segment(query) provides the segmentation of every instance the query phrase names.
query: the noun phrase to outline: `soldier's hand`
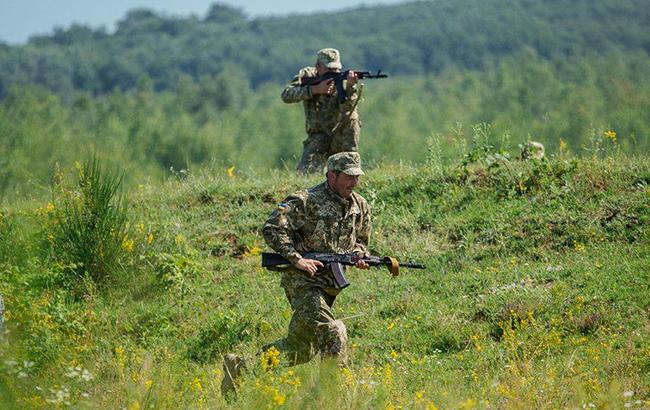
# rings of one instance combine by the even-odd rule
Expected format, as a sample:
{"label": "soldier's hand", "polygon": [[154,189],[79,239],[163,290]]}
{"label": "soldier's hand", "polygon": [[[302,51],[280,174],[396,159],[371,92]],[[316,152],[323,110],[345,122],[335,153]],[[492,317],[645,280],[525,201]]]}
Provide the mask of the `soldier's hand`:
{"label": "soldier's hand", "polygon": [[369,269],[370,265],[362,259],[361,258],[369,257],[371,255],[367,252],[356,252],[355,254],[358,259],[355,262],[355,267],[361,269]]}
{"label": "soldier's hand", "polygon": [[317,275],[318,269],[324,267],[324,265],[321,261],[306,258],[302,258],[297,261],[295,266],[299,269],[307,273],[309,277],[313,277],[313,276]]}
{"label": "soldier's hand", "polygon": [[361,269],[369,269],[370,267],[364,260],[360,259],[355,263],[355,267]]}
{"label": "soldier's hand", "polygon": [[350,87],[356,84],[358,79],[356,72],[355,72],[351,70],[348,72],[347,81],[347,86]]}
{"label": "soldier's hand", "polygon": [[328,79],[310,87],[313,95],[321,95],[323,94],[330,95],[334,93],[334,86],[333,81],[332,79]]}

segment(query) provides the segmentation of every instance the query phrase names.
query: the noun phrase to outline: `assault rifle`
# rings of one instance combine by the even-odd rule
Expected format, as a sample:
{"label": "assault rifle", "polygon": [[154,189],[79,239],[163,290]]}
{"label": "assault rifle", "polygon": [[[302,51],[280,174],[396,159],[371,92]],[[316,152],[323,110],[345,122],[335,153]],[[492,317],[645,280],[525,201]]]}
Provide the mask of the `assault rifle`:
{"label": "assault rifle", "polygon": [[[419,269],[426,269],[424,265],[412,262],[398,262],[395,258],[391,257],[370,256],[364,257],[354,254],[335,254],[316,252],[308,252],[302,255],[305,258],[317,260],[321,262],[332,271],[337,285],[341,289],[350,285],[345,276],[345,265],[354,266],[359,260],[363,260],[370,266],[386,266],[393,276],[398,276],[400,267]],[[275,253],[270,253],[262,252],[262,267],[269,268],[285,265],[292,265],[289,261],[280,255]]]}
{"label": "assault rifle", "polygon": [[309,86],[316,85],[324,81],[333,80],[337,91],[337,99],[339,103],[344,103],[347,99],[345,88],[342,81],[346,80],[350,71],[354,71],[356,74],[358,79],[365,79],[388,78],[386,74],[381,73],[379,69],[376,74],[366,71],[344,70],[346,71],[337,72],[329,71],[320,76],[310,77],[301,77],[301,86]]}

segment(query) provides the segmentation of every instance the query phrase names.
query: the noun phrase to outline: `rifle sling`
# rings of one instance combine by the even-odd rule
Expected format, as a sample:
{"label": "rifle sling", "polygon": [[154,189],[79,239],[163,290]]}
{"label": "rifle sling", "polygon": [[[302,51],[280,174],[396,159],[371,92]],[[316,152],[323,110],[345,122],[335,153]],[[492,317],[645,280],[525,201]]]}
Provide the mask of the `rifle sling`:
{"label": "rifle sling", "polygon": [[393,277],[399,276],[399,263],[396,258],[391,257],[387,257],[390,262],[390,266],[388,266],[389,270]]}

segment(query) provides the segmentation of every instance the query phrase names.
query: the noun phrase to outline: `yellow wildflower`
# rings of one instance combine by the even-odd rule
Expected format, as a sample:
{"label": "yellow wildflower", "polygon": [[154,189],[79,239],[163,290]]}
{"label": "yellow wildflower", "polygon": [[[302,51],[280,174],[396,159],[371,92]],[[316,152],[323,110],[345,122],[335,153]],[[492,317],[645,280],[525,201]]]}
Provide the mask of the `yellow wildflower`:
{"label": "yellow wildflower", "polygon": [[244,253],[244,256],[254,256],[259,255],[262,251],[262,249],[256,246],[254,246],[251,248],[246,247],[246,249]]}
{"label": "yellow wildflower", "polygon": [[279,357],[280,353],[278,349],[274,347],[269,348],[260,358],[260,364],[264,370],[270,370],[278,366],[280,362]]}
{"label": "yellow wildflower", "polygon": [[140,405],[139,401],[134,401],[136,402],[131,403],[131,405],[129,405],[129,410],[139,410],[141,409],[141,405]]}
{"label": "yellow wildflower", "polygon": [[561,138],[560,137],[559,148],[561,153],[565,152],[567,149],[568,144]]}
{"label": "yellow wildflower", "polygon": [[345,383],[347,387],[351,387],[355,384],[354,375],[350,369],[346,367],[342,367],[341,370],[345,379]]}
{"label": "yellow wildflower", "polygon": [[126,362],[125,357],[125,350],[122,346],[118,346],[115,348],[115,352],[119,367],[123,370],[125,366]]}
{"label": "yellow wildflower", "polygon": [[615,131],[611,130],[609,130],[604,132],[605,137],[609,139],[614,143],[616,142],[617,135]]}
{"label": "yellow wildflower", "polygon": [[476,407],[477,403],[475,400],[471,399],[468,399],[460,403],[459,408],[462,409],[468,409],[466,410],[472,409]]}
{"label": "yellow wildflower", "polygon": [[273,402],[277,405],[280,406],[284,404],[286,400],[284,396],[278,393],[276,393],[273,398]]}
{"label": "yellow wildflower", "polygon": [[389,331],[394,328],[395,324],[392,322],[387,325],[387,330]]}
{"label": "yellow wildflower", "polygon": [[418,390],[420,391],[416,391],[415,395],[415,399],[416,403],[421,403],[424,399],[424,391],[422,390]]}
{"label": "yellow wildflower", "polygon": [[154,237],[152,233],[149,233],[147,236],[146,241],[147,245],[151,245],[154,239]]}
{"label": "yellow wildflower", "polygon": [[198,392],[203,392],[203,387],[201,381],[198,377],[196,377],[192,380],[191,385],[192,389]]}
{"label": "yellow wildflower", "polygon": [[228,168],[226,172],[228,177],[230,178],[234,178],[235,166],[230,166],[232,167]]}
{"label": "yellow wildflower", "polygon": [[52,213],[55,209],[55,208],[54,204],[48,202],[45,208],[46,213]]}
{"label": "yellow wildflower", "polygon": [[383,373],[384,379],[385,384],[389,384],[392,382],[393,376],[392,367],[388,364],[386,365],[385,365]]}
{"label": "yellow wildflower", "polygon": [[134,241],[130,239],[129,239],[128,235],[125,235],[122,241],[122,243],[121,245],[123,250],[124,250],[127,252],[132,252],[134,248]]}

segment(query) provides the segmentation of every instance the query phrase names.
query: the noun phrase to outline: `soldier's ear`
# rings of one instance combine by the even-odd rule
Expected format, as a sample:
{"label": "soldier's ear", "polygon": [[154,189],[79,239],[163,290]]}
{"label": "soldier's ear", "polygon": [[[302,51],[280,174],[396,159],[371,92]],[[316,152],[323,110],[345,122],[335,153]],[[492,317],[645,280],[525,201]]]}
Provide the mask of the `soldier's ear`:
{"label": "soldier's ear", "polygon": [[332,186],[332,185],[335,181],[335,172],[333,171],[329,171],[329,169],[326,173],[326,179],[329,185]]}

